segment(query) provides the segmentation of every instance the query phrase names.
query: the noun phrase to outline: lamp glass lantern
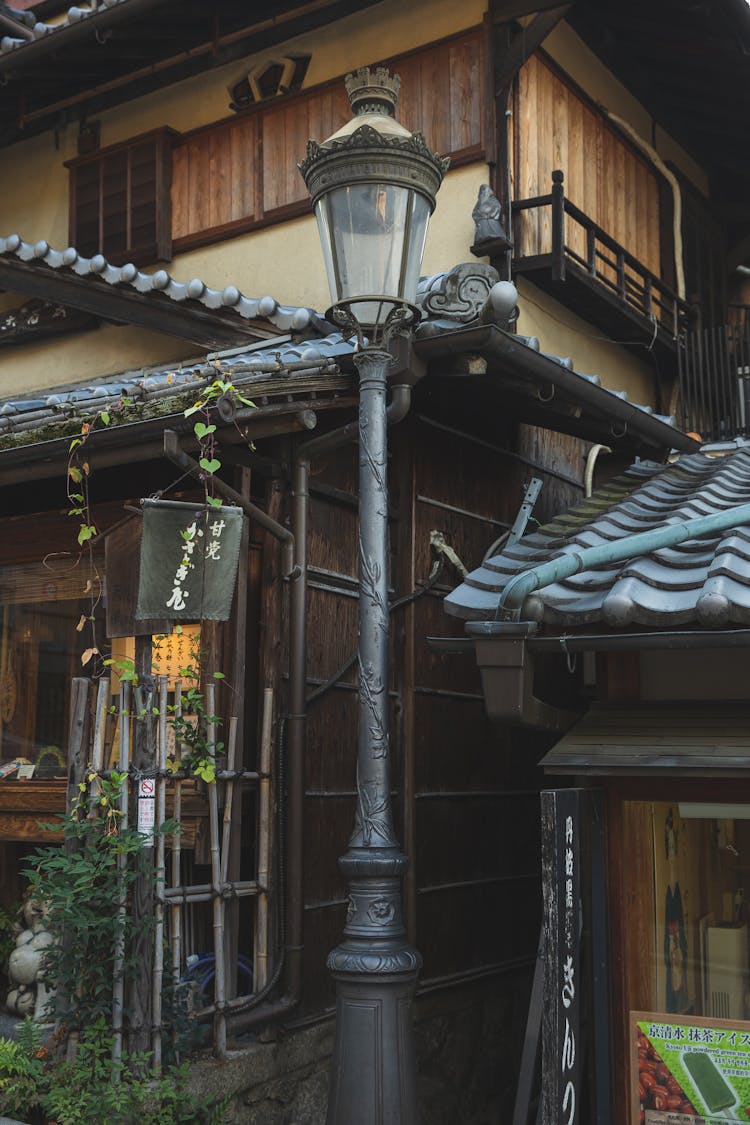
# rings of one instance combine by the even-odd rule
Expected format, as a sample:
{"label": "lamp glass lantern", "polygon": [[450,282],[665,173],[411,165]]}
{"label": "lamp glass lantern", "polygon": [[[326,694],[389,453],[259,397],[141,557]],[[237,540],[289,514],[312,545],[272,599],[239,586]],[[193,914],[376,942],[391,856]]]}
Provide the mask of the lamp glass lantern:
{"label": "lamp glass lantern", "polygon": [[429,218],[448,162],[430,151],[420,133],[412,134],[393,117],[401,80],[382,69],[363,69],[347,76],[346,86],[355,117],[323,143],[309,142],[306,161],[299,165],[313,200],[333,307],[347,307],[361,326],[371,330],[381,325],[393,309],[405,305],[414,307]]}

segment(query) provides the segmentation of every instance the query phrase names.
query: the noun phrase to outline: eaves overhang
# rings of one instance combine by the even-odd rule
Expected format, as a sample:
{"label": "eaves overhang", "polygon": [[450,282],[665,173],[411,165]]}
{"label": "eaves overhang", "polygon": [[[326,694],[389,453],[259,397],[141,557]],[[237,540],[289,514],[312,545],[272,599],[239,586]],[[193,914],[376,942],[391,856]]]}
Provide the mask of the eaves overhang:
{"label": "eaves overhang", "polygon": [[672,774],[678,769],[680,776],[706,777],[746,775],[750,765],[750,707],[746,701],[699,702],[694,704],[679,702],[643,702],[627,705],[596,702],[539,763],[546,771],[557,775],[620,776],[651,774]]}
{"label": "eaves overhang", "polygon": [[[184,409],[199,399],[206,386],[218,378],[230,382],[252,406],[239,405],[230,397],[225,406],[219,401],[216,408],[217,438],[221,444],[247,444],[264,437],[313,429],[321,412],[356,406],[356,380],[351,361],[354,345],[337,334],[314,341],[296,341],[285,335],[266,347],[253,345],[210,354],[178,365],[128,373],[89,385],[76,385],[11,399],[0,404],[0,487],[64,473],[72,437],[80,434],[82,425],[92,427],[87,438],[87,456],[93,468],[158,458],[161,454],[163,430],[170,429],[191,439],[194,420],[184,415]],[[103,411],[108,415],[107,426],[98,421]]]}
{"label": "eaves overhang", "polygon": [[31,244],[12,234],[0,239],[0,288],[26,296],[40,298],[84,312],[113,323],[135,325],[182,339],[200,348],[227,348],[244,341],[258,341],[288,332],[322,336],[331,327],[311,309],[283,306],[271,296],[248,298],[234,285],[215,290],[197,278],[181,283],[163,269],[150,272],[142,271],[130,262],[118,267],[99,254],[87,258],[73,247],[57,251],[44,240]]}
{"label": "eaves overhang", "polygon": [[493,324],[436,330],[435,325],[428,325],[417,333],[417,353],[430,364],[430,375],[451,377],[451,369],[446,357],[473,354],[486,361],[486,371],[470,378],[491,383],[499,393],[507,391],[519,399],[525,397],[532,401],[536,418],[540,416],[542,406],[555,421],[548,426],[593,441],[601,440],[616,448],[633,449],[644,447],[654,455],[670,451],[693,452],[700,448],[699,443],[676,427],[673,419],[655,414],[649,407],[631,403],[623,392],[612,392],[601,386],[600,379],[574,371],[571,362],[541,353],[537,340],[515,335]]}
{"label": "eaves overhang", "polygon": [[94,0],[73,5],[48,20],[41,17],[45,7],[20,12],[0,1],[0,13],[6,17],[0,28],[0,80],[5,87],[0,112],[0,145],[7,145],[72,120],[99,112],[133,98],[164,89],[165,84],[186,80],[215,67],[267,50],[276,44],[375,3],[378,0],[277,0],[272,6],[259,0],[216,0],[212,3],[188,3],[182,0]]}

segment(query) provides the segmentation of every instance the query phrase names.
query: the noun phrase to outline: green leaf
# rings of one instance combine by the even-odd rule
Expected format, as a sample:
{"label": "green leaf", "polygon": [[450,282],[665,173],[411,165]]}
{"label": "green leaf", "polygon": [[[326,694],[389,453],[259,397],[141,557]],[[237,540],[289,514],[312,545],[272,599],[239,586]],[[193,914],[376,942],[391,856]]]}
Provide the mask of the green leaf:
{"label": "green leaf", "polygon": [[221,466],[221,462],[217,458],[208,459],[204,457],[200,459],[199,464],[204,471],[210,474],[216,473]]}
{"label": "green leaf", "polygon": [[99,416],[102,424],[106,426],[109,425],[110,419],[110,415],[108,411],[102,411]]}
{"label": "green leaf", "polygon": [[208,496],[206,498],[208,505],[212,506],[216,508],[221,508],[223,504],[222,499],[218,497]]}
{"label": "green leaf", "polygon": [[203,761],[196,764],[194,770],[195,775],[199,777],[207,783],[210,784],[215,781],[215,763],[208,761]]}
{"label": "green leaf", "polygon": [[76,483],[81,482],[83,475],[81,469],[76,466],[72,465],[68,467],[68,474],[71,479]]}
{"label": "green leaf", "polygon": [[184,410],[184,416],[188,417],[204,408],[205,402],[199,400],[199,401]]}
{"label": "green leaf", "polygon": [[194,426],[194,432],[199,440],[203,439],[216,431],[216,426],[212,424],[208,425],[202,422],[197,422]]}
{"label": "green leaf", "polygon": [[87,541],[97,534],[96,526],[84,524],[80,528],[78,534],[78,542],[80,546]]}

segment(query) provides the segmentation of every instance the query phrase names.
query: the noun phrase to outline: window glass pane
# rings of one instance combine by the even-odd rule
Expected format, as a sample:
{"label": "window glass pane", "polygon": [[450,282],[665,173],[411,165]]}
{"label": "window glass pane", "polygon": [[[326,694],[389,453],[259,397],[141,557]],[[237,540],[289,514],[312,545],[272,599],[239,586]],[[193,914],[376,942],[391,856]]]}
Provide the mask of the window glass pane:
{"label": "window glass pane", "polygon": [[20,757],[37,764],[37,773],[64,774],[68,734],[70,683],[73,676],[81,674],[80,656],[89,641],[75,627],[90,604],[81,596],[83,583],[79,573],[54,571],[39,564],[0,568],[0,759],[7,762]]}
{"label": "window glass pane", "polygon": [[745,994],[748,989],[748,908],[745,897],[748,869],[744,864],[750,856],[750,806],[660,801],[656,802],[625,802],[623,821],[625,908],[630,920],[626,934],[632,1007],[668,1012],[744,1019],[749,1016]]}

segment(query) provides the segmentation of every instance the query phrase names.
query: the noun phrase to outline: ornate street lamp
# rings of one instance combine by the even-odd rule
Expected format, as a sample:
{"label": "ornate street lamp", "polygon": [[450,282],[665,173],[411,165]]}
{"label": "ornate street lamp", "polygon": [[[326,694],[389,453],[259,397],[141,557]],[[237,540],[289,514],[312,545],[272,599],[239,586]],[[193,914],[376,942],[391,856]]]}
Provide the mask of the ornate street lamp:
{"label": "ornate street lamp", "polygon": [[393,825],[389,747],[387,558],[386,407],[387,374],[392,358],[386,346],[393,335],[406,333],[420,318],[415,301],[427,226],[448,163],[429,150],[421,134],[411,134],[392,117],[401,80],[380,67],[373,72],[366,68],[346,77],[346,85],[355,118],[322,144],[309,141],[306,159],[300,166],[315,209],[333,304],[326,316],[358,338],[354,361],[359,375],[359,720],[356,815],[347,853],[338,861],[349,887],[349,904],[343,941],[327,958],[337,989],[337,1027],[327,1125],[416,1125],[416,1072],[411,1024],[411,1000],[422,958],[406,941],[401,902],[401,881],[409,860],[401,853]]}

